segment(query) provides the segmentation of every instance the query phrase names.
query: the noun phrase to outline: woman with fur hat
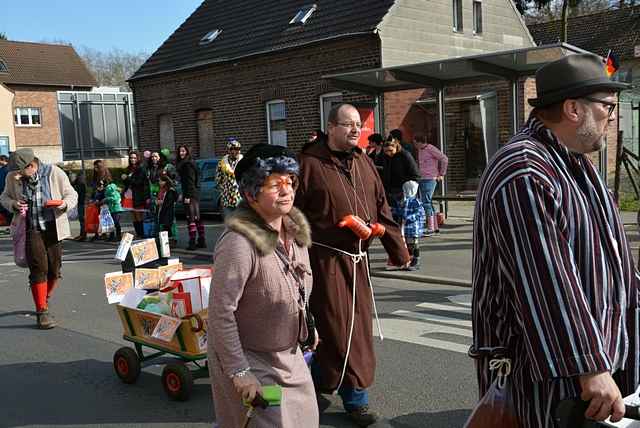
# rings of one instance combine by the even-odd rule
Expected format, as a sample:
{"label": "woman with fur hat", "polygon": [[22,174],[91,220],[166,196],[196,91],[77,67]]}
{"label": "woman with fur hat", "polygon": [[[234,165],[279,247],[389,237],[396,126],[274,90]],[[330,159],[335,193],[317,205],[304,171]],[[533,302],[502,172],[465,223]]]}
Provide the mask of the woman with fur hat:
{"label": "woman with fur hat", "polygon": [[298,180],[298,165],[294,157],[284,147],[261,144],[253,147],[237,165],[235,173],[243,200],[225,222],[226,228],[217,243],[214,256],[213,286],[210,294],[208,354],[217,424],[222,427],[241,427],[247,411],[241,400],[252,401],[265,385],[279,385],[282,390],[281,406],[254,409],[252,427],[311,428],[319,426],[319,415],[313,383],[299,344],[306,341],[315,349],[318,333],[307,326],[307,311],[312,279],[307,248],[311,245],[310,228],[303,214],[293,206]]}

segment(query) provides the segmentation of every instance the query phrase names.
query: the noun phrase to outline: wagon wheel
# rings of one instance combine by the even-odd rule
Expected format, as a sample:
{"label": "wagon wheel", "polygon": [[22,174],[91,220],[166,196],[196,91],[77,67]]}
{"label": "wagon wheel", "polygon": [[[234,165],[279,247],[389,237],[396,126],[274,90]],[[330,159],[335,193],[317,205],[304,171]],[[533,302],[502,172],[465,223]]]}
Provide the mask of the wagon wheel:
{"label": "wagon wheel", "polygon": [[183,363],[172,363],[165,366],[162,373],[162,384],[165,391],[169,398],[178,401],[186,401],[189,399],[193,385],[193,378],[189,369]]}
{"label": "wagon wheel", "polygon": [[114,368],[115,371],[118,376],[124,383],[131,384],[135,383],[140,374],[141,368],[137,353],[132,348],[126,347],[122,347],[115,352],[113,360]]}

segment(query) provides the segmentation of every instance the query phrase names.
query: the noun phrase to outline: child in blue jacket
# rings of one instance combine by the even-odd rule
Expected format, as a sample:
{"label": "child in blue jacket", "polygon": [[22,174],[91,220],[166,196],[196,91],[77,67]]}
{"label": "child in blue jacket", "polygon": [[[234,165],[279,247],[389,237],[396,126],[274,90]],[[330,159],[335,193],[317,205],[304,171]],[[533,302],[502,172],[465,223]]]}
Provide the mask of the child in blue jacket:
{"label": "child in blue jacket", "polygon": [[396,216],[400,219],[401,231],[405,240],[409,254],[412,256],[411,263],[406,269],[412,271],[419,270],[419,260],[420,256],[419,241],[424,232],[424,227],[426,215],[423,205],[417,198],[417,194],[419,186],[416,181],[408,181],[403,184],[403,197],[396,211]]}

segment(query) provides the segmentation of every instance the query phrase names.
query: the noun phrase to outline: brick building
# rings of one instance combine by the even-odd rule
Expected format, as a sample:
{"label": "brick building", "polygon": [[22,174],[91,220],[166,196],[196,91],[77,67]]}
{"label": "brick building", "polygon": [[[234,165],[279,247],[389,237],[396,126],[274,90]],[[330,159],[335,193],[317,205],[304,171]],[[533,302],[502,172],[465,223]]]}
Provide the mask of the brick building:
{"label": "brick building", "polygon": [[57,91],[70,90],[89,90],[96,85],[96,81],[84,64],[72,46],[0,40],[0,148],[5,147],[9,150],[31,146],[40,158],[48,162],[62,162],[62,150],[60,124],[58,110]]}
{"label": "brick building", "polygon": [[[312,129],[324,127],[328,110],[332,103],[342,100],[354,103],[371,117],[375,130],[384,133],[396,127],[402,128],[409,140],[415,131],[432,135],[434,126],[428,91],[414,91],[409,94],[388,94],[378,97],[341,89],[321,77],[331,74],[528,47],[535,45],[511,0],[382,0],[356,1],[318,0],[314,5],[297,0],[228,2],[217,0],[206,0],[164,43],[130,79],[134,94],[139,148],[147,149],[187,144],[201,157],[223,154],[227,137],[237,137],[246,147],[261,142],[286,145],[293,149],[301,148]],[[468,84],[448,94],[463,94],[470,103],[484,93],[496,90],[489,81]],[[500,82],[496,94],[509,100],[509,86]],[[463,114],[466,101],[457,101],[461,106],[448,110],[448,114]],[[510,129],[508,120],[499,134],[506,137]],[[502,106],[499,114],[508,117],[511,113]]]}

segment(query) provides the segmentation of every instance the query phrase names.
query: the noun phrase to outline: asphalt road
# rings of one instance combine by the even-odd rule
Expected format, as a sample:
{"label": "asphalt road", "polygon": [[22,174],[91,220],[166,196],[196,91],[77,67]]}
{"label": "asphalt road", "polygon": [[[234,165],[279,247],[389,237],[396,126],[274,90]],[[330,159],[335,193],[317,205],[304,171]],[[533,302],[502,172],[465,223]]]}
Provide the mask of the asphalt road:
{"label": "asphalt road", "polygon": [[[119,265],[112,259],[114,248],[86,243],[65,242],[64,281],[49,305],[60,326],[47,332],[35,329],[32,300],[27,287],[27,271],[13,266],[11,240],[0,238],[0,406],[0,427],[32,427],[41,426],[70,427],[211,427],[214,417],[210,388],[206,379],[199,379],[189,402],[171,402],[166,397],[159,380],[163,361],[157,360],[145,368],[136,385],[124,385],[115,375],[112,365],[113,352],[128,342],[123,341],[120,322],[115,309],[106,302],[102,277],[104,273],[119,270]],[[376,383],[370,390],[372,407],[385,416],[386,422],[375,425],[380,427],[413,428],[422,427],[445,428],[462,426],[476,398],[476,390],[473,363],[465,354],[472,336],[469,309],[470,288],[430,285],[398,280],[377,278],[374,282],[385,341],[375,340],[378,362]],[[327,396],[331,404],[321,416],[321,427],[351,427],[335,397]],[[205,264],[209,259],[181,256],[181,261],[190,264]]]}

